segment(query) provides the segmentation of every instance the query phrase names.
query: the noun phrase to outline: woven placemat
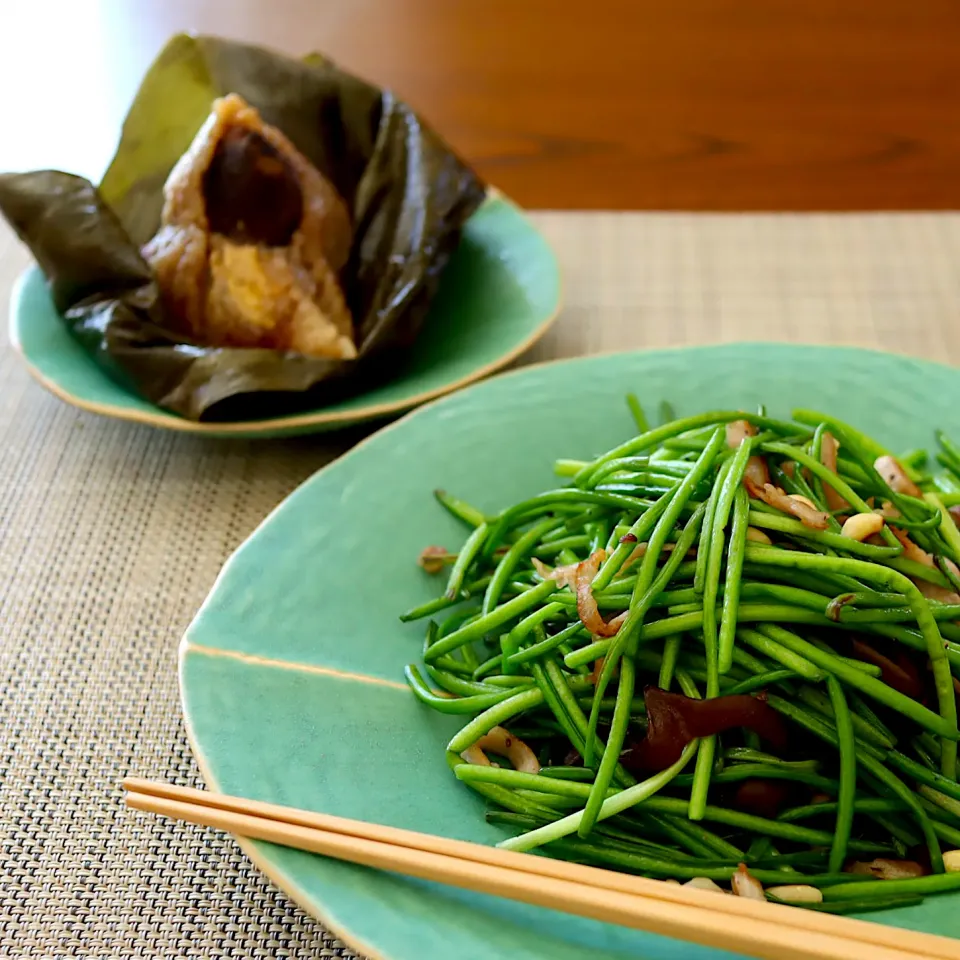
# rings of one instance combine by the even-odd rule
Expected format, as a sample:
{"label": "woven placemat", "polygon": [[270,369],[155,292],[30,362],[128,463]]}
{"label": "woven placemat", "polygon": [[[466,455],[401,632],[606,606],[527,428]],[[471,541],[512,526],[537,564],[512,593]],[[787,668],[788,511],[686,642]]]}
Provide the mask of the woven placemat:
{"label": "woven placemat", "polygon": [[[28,958],[311,958],[353,956],[249,866],[230,840],[201,829],[132,815],[121,807],[118,782],[129,773],[189,784],[200,783],[181,726],[176,676],[177,642],[228,555],[275,505],[300,482],[356,439],[358,435],[252,443],[193,439],[99,419],[64,406],[29,381],[4,338],[0,348],[0,799],[4,826],[0,913],[0,956]],[[566,309],[557,325],[532,354],[536,359],[613,349],[750,339],[857,344],[960,363],[960,215],[748,216],[540,214],[538,221],[560,254],[566,277]],[[5,320],[9,286],[28,258],[0,225],[0,319]]]}

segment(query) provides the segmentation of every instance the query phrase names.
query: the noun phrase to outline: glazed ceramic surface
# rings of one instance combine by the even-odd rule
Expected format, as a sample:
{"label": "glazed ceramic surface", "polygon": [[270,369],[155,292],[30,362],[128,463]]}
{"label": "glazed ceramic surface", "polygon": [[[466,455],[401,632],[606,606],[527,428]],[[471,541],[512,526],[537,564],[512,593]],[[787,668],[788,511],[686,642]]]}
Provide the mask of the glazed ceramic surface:
{"label": "glazed ceramic surface", "polygon": [[[463,719],[441,715],[418,703],[403,683],[403,667],[420,654],[424,623],[400,624],[398,613],[437,595],[440,586],[415,563],[427,544],[460,545],[466,531],[434,501],[433,489],[443,488],[490,512],[558,484],[551,467],[556,457],[592,458],[635,433],[623,396],[634,390],[650,411],[669,399],[679,416],[721,408],[754,408],[762,401],[775,417],[803,405],[847,419],[896,451],[932,445],[935,426],[960,437],[960,373],[931,363],[858,350],[753,344],[593,357],[533,367],[492,379],[415,411],[315,475],[281,505],[232,557],[183,642],[180,664],[184,709],[192,743],[210,787],[233,794],[490,844],[505,835],[484,820],[484,803],[450,774],[443,748]],[[353,866],[258,842],[244,842],[245,849],[271,879],[361,952],[391,960],[456,957],[460,960],[572,960],[588,955],[594,960],[718,960],[731,954]],[[930,898],[920,906],[868,916],[874,921],[960,937],[960,895]]]}
{"label": "glazed ceramic surface", "polygon": [[461,242],[444,273],[440,290],[408,363],[393,379],[371,390],[317,410],[273,419],[235,423],[197,423],[177,416],[128,391],[102,371],[69,334],[48,295],[43,276],[35,266],[27,271],[14,287],[10,316],[10,337],[35,379],[61,399],[91,412],[178,431],[219,436],[258,437],[280,436],[330,430],[394,415],[481,378],[511,363],[544,334],[559,311],[561,292],[559,267],[549,246],[519,207],[493,192],[466,225]]}

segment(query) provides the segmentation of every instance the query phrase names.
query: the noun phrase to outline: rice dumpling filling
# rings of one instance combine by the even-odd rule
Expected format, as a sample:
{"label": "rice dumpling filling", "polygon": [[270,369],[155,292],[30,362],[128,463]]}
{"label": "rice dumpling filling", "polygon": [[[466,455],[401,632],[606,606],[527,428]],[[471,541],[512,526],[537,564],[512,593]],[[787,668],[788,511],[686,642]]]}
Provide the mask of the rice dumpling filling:
{"label": "rice dumpling filling", "polygon": [[233,94],[216,101],[210,116],[166,181],[160,229],[142,251],[154,270],[169,323],[201,343],[215,346],[254,347],[289,351],[320,358],[350,359],[356,356],[352,320],[338,279],[348,257],[353,235],[346,206],[334,188],[279,130],[264,123],[255,109]]}
{"label": "rice dumpling filling", "polygon": [[218,144],[203,180],[203,191],[210,230],[238,244],[259,244],[280,247],[289,245],[302,220],[303,197],[295,171],[282,154],[258,133],[240,128],[235,128],[228,131]]}

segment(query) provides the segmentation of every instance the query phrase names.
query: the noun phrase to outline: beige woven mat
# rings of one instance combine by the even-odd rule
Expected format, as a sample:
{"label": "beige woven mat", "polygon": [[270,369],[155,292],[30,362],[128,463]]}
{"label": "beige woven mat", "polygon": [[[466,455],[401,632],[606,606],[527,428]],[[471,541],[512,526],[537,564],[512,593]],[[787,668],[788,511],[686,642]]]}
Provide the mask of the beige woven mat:
{"label": "beige woven mat", "polygon": [[[132,816],[120,806],[117,784],[128,772],[187,783],[198,780],[180,722],[175,666],[177,641],[228,555],[279,500],[353,438],[251,443],[197,440],[103,420],[69,409],[29,381],[3,338],[0,353],[0,802],[4,826],[0,913],[0,956],[32,958],[313,958],[351,955],[247,865],[231,841],[201,829]],[[566,277],[566,308],[556,327],[533,353],[538,359],[618,348],[754,339],[863,344],[960,364],[960,215],[737,217],[543,214],[536,217],[560,254]],[[9,286],[28,258],[0,226],[0,319],[4,320]]]}

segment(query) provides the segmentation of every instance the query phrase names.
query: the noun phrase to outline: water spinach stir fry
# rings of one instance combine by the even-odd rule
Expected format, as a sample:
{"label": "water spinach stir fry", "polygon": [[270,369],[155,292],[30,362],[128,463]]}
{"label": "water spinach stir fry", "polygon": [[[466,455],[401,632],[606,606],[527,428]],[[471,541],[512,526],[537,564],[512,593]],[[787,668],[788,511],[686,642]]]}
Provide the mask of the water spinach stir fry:
{"label": "water spinach stir fry", "polygon": [[446,579],[444,594],[401,617],[428,620],[421,664],[407,667],[407,681],[423,704],[467,721],[446,747],[455,777],[489,801],[488,820],[514,828],[503,846],[749,896],[836,912],[858,912],[914,904],[927,895],[960,889],[960,785],[957,778],[957,708],[960,680],[960,450],[941,434],[935,459],[918,450],[896,458],[871,438],[831,416],[799,409],[789,421],[741,411],[712,412],[649,426],[637,400],[629,398],[639,434],[591,462],[557,461],[558,486],[490,516],[441,491],[437,500],[466,525],[459,552],[436,546],[425,548],[420,565]]}

